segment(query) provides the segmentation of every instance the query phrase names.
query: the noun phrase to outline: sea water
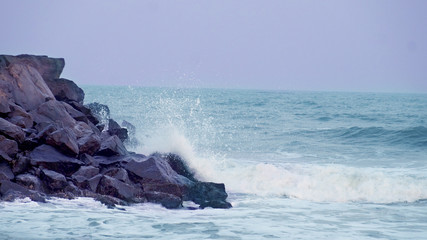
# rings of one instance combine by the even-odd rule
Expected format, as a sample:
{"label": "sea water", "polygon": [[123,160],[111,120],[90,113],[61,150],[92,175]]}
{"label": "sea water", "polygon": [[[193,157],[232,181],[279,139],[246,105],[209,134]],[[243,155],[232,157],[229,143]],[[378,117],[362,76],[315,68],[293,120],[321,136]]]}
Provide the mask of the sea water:
{"label": "sea water", "polygon": [[[45,203],[35,203],[27,199],[0,203],[0,239],[254,239],[427,239],[427,94],[268,91],[246,90],[154,88],[85,86],[85,103],[96,102],[107,104],[111,111],[111,117],[120,123],[125,120],[135,125],[138,144],[128,145],[129,150],[145,154],[156,152],[172,152],[180,154],[201,180],[225,183],[233,209],[167,210],[156,204],[143,204],[121,207],[126,210],[109,209],[100,203],[88,198],[80,198],[72,200],[52,199]],[[185,202],[185,206],[192,206],[191,202]]]}

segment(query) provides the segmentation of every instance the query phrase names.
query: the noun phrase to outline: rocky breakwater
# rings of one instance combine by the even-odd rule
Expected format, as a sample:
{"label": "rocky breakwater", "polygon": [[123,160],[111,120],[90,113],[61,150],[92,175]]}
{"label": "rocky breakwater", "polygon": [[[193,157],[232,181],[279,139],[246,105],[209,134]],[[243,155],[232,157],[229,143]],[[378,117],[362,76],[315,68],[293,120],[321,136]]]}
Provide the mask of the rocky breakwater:
{"label": "rocky breakwater", "polygon": [[198,181],[193,173],[179,156],[174,154],[153,154],[149,156],[128,152],[123,142],[128,139],[128,131],[112,119],[101,122],[100,116],[109,111],[107,106],[95,103],[84,105],[84,92],[72,81],[60,77],[65,64],[64,59],[42,56],[22,55],[16,56],[0,55],[0,199],[6,201],[28,197],[34,201],[44,202],[49,197],[73,198],[78,197],[92,197],[110,206],[149,202],[162,204],[165,208],[181,208],[184,201],[192,201],[201,207],[228,208],[232,206],[226,201],[227,195],[224,184]]}

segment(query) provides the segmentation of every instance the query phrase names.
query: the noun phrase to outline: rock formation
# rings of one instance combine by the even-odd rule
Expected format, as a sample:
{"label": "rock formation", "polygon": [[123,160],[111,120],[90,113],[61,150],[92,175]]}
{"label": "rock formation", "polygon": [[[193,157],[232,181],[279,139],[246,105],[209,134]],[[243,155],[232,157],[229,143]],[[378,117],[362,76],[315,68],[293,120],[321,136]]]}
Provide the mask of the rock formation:
{"label": "rock formation", "polygon": [[[108,106],[96,103],[84,105],[84,92],[73,81],[59,78],[65,64],[64,59],[42,56],[22,55],[16,56],[0,55],[0,199],[6,201],[27,197],[35,201],[44,201],[50,197],[72,198],[79,197],[92,197],[110,206],[149,202],[158,203],[167,208],[181,208],[183,201],[192,201],[201,207],[228,208],[232,206],[226,201],[227,195],[224,184],[199,181],[178,155],[172,154],[154,154],[149,156],[128,152],[123,142],[129,140],[128,130],[109,117],[110,112]],[[131,134],[136,130],[130,123],[124,122]]]}

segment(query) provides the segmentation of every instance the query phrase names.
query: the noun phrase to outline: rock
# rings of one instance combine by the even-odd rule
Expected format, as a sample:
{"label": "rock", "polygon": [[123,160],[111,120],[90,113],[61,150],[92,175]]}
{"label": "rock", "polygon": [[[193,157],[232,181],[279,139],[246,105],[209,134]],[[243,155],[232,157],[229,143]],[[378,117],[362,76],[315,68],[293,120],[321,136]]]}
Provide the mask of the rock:
{"label": "rock", "polygon": [[60,127],[67,127],[71,129],[75,126],[76,122],[70,115],[62,103],[55,100],[51,100],[39,105],[37,109],[30,112],[34,120],[37,124],[45,122],[46,123],[56,123],[60,122],[62,126]]}
{"label": "rock", "polygon": [[128,174],[126,170],[122,168],[110,168],[112,169],[108,169],[104,174],[104,175],[109,176],[126,183],[131,183],[131,181],[129,179],[129,178]]}
{"label": "rock", "polygon": [[18,146],[17,142],[9,139],[1,135],[0,136],[0,151],[2,151],[12,158],[18,153]]}
{"label": "rock", "polygon": [[30,154],[29,157],[33,166],[40,166],[50,170],[52,170],[62,174],[66,176],[70,176],[78,170],[84,163],[74,158],[65,155],[61,153],[54,148],[50,146],[46,145],[41,145],[33,150]]}
{"label": "rock", "polygon": [[164,207],[170,209],[175,209],[181,207],[182,207],[182,199],[174,195],[166,193],[160,192],[145,192],[145,196],[148,202],[156,203],[160,204]]}
{"label": "rock", "polygon": [[74,132],[68,128],[61,128],[49,134],[46,138],[46,144],[53,146],[62,152],[67,154],[68,155],[73,156],[77,156],[79,153],[79,146],[78,146],[76,137]]}
{"label": "rock", "polygon": [[126,128],[121,128],[119,124],[115,121],[113,119],[109,119],[108,122],[108,133],[109,131],[110,135],[114,135],[118,136],[121,141],[126,141],[124,140],[128,139],[128,133]]}
{"label": "rock", "polygon": [[100,149],[101,145],[100,143],[101,141],[100,137],[92,130],[90,126],[83,122],[79,122],[75,125],[74,130],[77,135],[77,141],[79,149],[80,154],[82,154],[86,153],[90,155],[92,155],[98,151]]}
{"label": "rock", "polygon": [[198,206],[202,209],[207,208],[205,207],[218,208],[225,209],[232,208],[232,205],[228,202],[221,200],[215,200],[211,201],[204,202]]}
{"label": "rock", "polygon": [[14,124],[9,122],[6,120],[2,118],[0,118],[0,135],[3,135],[11,139],[13,139],[20,143],[21,142],[23,142],[25,138],[25,134],[23,130],[19,127]]}
{"label": "rock", "polygon": [[136,127],[132,124],[129,122],[125,120],[122,121],[122,126],[127,129],[129,135],[134,136],[136,133]]}
{"label": "rock", "polygon": [[100,181],[102,179],[103,175],[99,174],[87,180],[87,184],[88,188],[89,189],[93,192],[96,192],[97,189]]}
{"label": "rock", "polygon": [[91,109],[88,108],[84,106],[84,105],[77,102],[71,101],[73,102],[68,102],[68,104],[78,111],[84,114],[90,122],[91,122],[95,125],[97,125],[99,122],[99,120],[92,114]]}
{"label": "rock", "polygon": [[81,176],[87,179],[89,179],[99,174],[99,168],[98,168],[91,166],[81,166],[79,170],[72,175],[72,178],[79,176]]}
{"label": "rock", "polygon": [[3,89],[0,88],[0,113],[2,114],[6,114],[10,112],[11,111],[9,101],[9,94],[6,94]]}
{"label": "rock", "polygon": [[60,101],[68,102],[73,101],[83,104],[84,97],[84,93],[82,89],[77,86],[73,81],[67,79],[61,78],[57,78],[59,79],[45,79],[45,81],[48,86],[57,100]]}
{"label": "rock", "polygon": [[194,171],[190,170],[190,169],[183,159],[178,155],[177,154],[169,153],[164,157],[173,170],[179,174],[191,180],[192,181],[197,182],[197,181],[194,176]]}
{"label": "rock", "polygon": [[124,200],[128,202],[140,202],[143,198],[143,194],[142,190],[118,180],[112,177],[108,176],[103,176],[97,187],[97,193],[104,195],[108,195]]}
{"label": "rock", "polygon": [[10,104],[10,108],[11,110],[8,114],[8,121],[22,128],[31,128],[33,125],[33,119],[31,115],[22,108],[19,106],[15,104]]}
{"label": "rock", "polygon": [[54,99],[53,94],[47,86],[39,72],[34,68],[30,66],[17,63],[14,63],[9,65],[7,69],[0,70],[2,72],[1,76],[4,81],[8,83],[8,87],[11,91],[11,95],[15,103],[20,106],[27,111],[35,109],[41,104],[50,99]]}
{"label": "rock", "polygon": [[12,160],[13,159],[9,157],[11,156],[9,156],[4,152],[1,150],[0,151],[0,162],[3,161],[7,162],[11,162]]}
{"label": "rock", "polygon": [[12,201],[19,198],[24,198],[28,197],[32,200],[38,202],[46,202],[45,198],[40,193],[26,189],[26,188],[10,181],[6,180],[0,180],[0,195],[4,201]]}
{"label": "rock", "polygon": [[111,196],[103,195],[98,195],[95,197],[95,201],[96,200],[107,206],[107,207],[113,209],[111,208],[116,208],[116,204],[117,205],[127,206],[128,205],[127,202],[126,202],[122,200]]}
{"label": "rock", "polygon": [[105,156],[124,155],[127,155],[128,153],[125,147],[120,139],[115,135],[113,135],[102,141],[99,151],[95,154]]}
{"label": "rock", "polygon": [[30,166],[30,159],[27,157],[20,155],[12,161],[12,171],[15,175],[18,174],[22,173],[26,171],[27,171]]}
{"label": "rock", "polygon": [[110,111],[108,106],[106,105],[95,102],[93,103],[92,103],[85,105],[87,108],[91,110],[91,114],[95,117],[96,117],[99,122],[103,123],[107,123],[108,119],[110,119]]}
{"label": "rock", "polygon": [[61,103],[65,108],[69,115],[77,121],[81,121],[86,123],[90,122],[89,121],[86,115],[80,111],[77,110],[69,104],[65,102],[61,102]]}
{"label": "rock", "polygon": [[33,190],[39,192],[45,192],[45,188],[41,180],[37,177],[31,174],[27,174],[29,173],[25,174],[21,174],[17,176],[16,177],[16,183],[17,183],[31,190]]}
{"label": "rock", "polygon": [[[205,207],[209,207],[228,206],[225,201],[228,196],[225,190],[225,185],[221,183],[203,182],[196,182],[190,187],[188,195],[184,198],[190,200],[204,208]],[[231,203],[229,206],[231,207]]]}
{"label": "rock", "polygon": [[15,177],[9,165],[5,163],[0,163],[0,180],[13,180]]}
{"label": "rock", "polygon": [[37,70],[44,80],[58,79],[65,65],[65,62],[63,58],[52,58],[45,56],[39,56],[29,55],[23,54],[25,55],[12,56],[8,55],[4,55],[0,56],[0,62],[3,62],[4,65],[10,67],[10,64],[20,64],[33,67]]}
{"label": "rock", "polygon": [[170,183],[184,186],[192,183],[193,182],[183,176],[177,174],[171,167],[166,160],[156,155],[153,155],[141,161],[130,160],[124,167],[130,173],[134,180],[134,181],[138,181],[141,183]]}
{"label": "rock", "polygon": [[43,180],[47,187],[53,191],[56,191],[61,190],[67,186],[68,186],[67,180],[66,180],[65,176],[57,172],[51,170],[43,169],[40,173],[40,179]]}

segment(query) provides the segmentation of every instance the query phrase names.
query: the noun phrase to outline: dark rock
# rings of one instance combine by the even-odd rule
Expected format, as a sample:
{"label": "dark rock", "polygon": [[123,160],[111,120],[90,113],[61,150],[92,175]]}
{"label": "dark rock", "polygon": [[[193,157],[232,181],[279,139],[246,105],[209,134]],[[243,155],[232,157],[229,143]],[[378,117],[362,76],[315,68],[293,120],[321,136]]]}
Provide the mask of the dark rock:
{"label": "dark rock", "polygon": [[97,189],[100,181],[102,179],[103,175],[99,174],[87,180],[87,184],[88,190],[89,188],[92,192],[96,192]]}
{"label": "dark rock", "polygon": [[128,134],[134,136],[136,133],[136,127],[132,124],[129,122],[125,120],[122,121],[122,126],[128,130]]}
{"label": "dark rock", "polygon": [[138,202],[143,198],[143,194],[142,190],[118,180],[109,176],[103,176],[97,187],[97,193],[104,195],[109,195],[130,202]]}
{"label": "dark rock", "polygon": [[[218,202],[225,201],[228,196],[225,190],[225,185],[221,183],[203,182],[195,182],[190,188],[188,194],[185,198],[194,202],[204,207],[215,207],[218,203]],[[213,204],[212,206],[208,204]]]}
{"label": "dark rock", "polygon": [[232,205],[228,202],[220,200],[215,200],[211,201],[204,202],[198,206],[202,209],[207,208],[205,207],[218,208],[225,209],[232,208]]}
{"label": "dark rock", "polygon": [[82,137],[77,140],[79,146],[79,150],[80,154],[87,153],[85,154],[93,155],[99,150],[101,146],[100,141],[101,141],[99,137],[95,134],[88,134]]}
{"label": "dark rock", "polygon": [[69,181],[68,181],[67,185],[64,189],[65,198],[69,199],[73,199],[77,197],[80,197],[84,195],[82,190],[75,186],[73,182]]}
{"label": "dark rock", "polygon": [[57,172],[51,170],[43,169],[40,173],[40,179],[43,180],[47,187],[54,191],[56,191],[64,189],[68,184],[66,179],[65,176]]}
{"label": "dark rock", "polygon": [[96,125],[99,123],[99,120],[94,116],[89,108],[84,106],[83,104],[77,102],[71,101],[73,102],[68,102],[68,104],[78,111],[84,114],[89,121]]}
{"label": "dark rock", "polygon": [[95,201],[96,200],[107,206],[107,207],[112,209],[117,207],[115,206],[117,205],[127,206],[128,205],[127,202],[126,202],[122,200],[111,196],[103,195],[98,195],[95,197]]}
{"label": "dark rock", "polygon": [[18,174],[23,173],[28,170],[28,169],[30,166],[30,159],[27,157],[20,155],[12,161],[12,171],[15,175]]}
{"label": "dark rock", "polygon": [[25,174],[21,174],[17,176],[16,177],[16,183],[20,184],[20,185],[24,186],[29,189],[32,190],[39,192],[45,192],[45,188],[41,180],[37,177],[31,174],[27,174],[29,173]]}
{"label": "dark rock", "polygon": [[11,139],[13,139],[20,143],[24,141],[25,137],[25,133],[24,132],[21,128],[14,124],[2,118],[0,118],[0,135],[3,135]]}
{"label": "dark rock", "polygon": [[0,151],[2,151],[12,158],[18,153],[18,146],[17,142],[9,139],[1,135],[0,136]]}
{"label": "dark rock", "polygon": [[13,180],[15,177],[10,167],[7,163],[0,163],[0,180]]}
{"label": "dark rock", "polygon": [[10,112],[11,111],[10,107],[8,93],[7,95],[5,94],[3,89],[0,88],[0,113],[2,114],[6,114]]}
{"label": "dark rock", "polygon": [[11,159],[10,156],[1,150],[0,151],[0,162],[3,161],[10,162],[12,161],[12,157]]}
{"label": "dark rock", "polygon": [[22,128],[31,128],[33,125],[33,119],[31,115],[22,108],[19,106],[15,104],[11,104],[10,107],[11,111],[12,112],[8,113],[8,121]]}
{"label": "dark rock", "polygon": [[125,169],[121,168],[110,168],[112,169],[108,169],[104,174],[104,175],[109,176],[126,183],[131,183],[127,172]]}
{"label": "dark rock", "polygon": [[77,176],[81,176],[87,179],[89,179],[99,174],[99,168],[98,168],[91,166],[81,166],[79,170],[72,175],[73,178]]}
{"label": "dark rock", "polygon": [[87,166],[92,165],[90,166],[99,167],[99,161],[95,160],[95,158],[88,154],[81,154],[80,156],[80,160]]}
{"label": "dark rock", "polygon": [[53,146],[58,149],[62,152],[67,154],[71,156],[77,156],[79,153],[79,145],[78,147],[76,136],[74,132],[68,128],[61,128],[49,134],[46,138],[46,144]]}
{"label": "dark rock", "polygon": [[180,185],[187,185],[193,183],[190,180],[176,173],[167,162],[166,160],[160,157],[154,155],[140,161],[131,160],[125,165],[125,169],[138,181],[142,183],[170,183]]}
{"label": "dark rock", "polygon": [[38,71],[37,72],[41,75],[44,80],[50,80],[59,78],[65,65],[65,62],[63,58],[53,58],[45,56],[41,56],[29,55],[26,54],[22,55],[15,56],[5,55],[0,56],[4,59],[0,62],[4,62],[4,65],[10,67],[11,64],[20,64],[30,66]]}
{"label": "dark rock", "polygon": [[113,119],[109,119],[108,122],[108,131],[111,135],[115,135],[118,136],[121,141],[126,141],[124,140],[128,139],[128,133],[126,128],[121,128],[119,124],[115,121]]}
{"label": "dark rock", "polygon": [[171,153],[170,153],[165,156],[165,158],[168,163],[174,171],[183,176],[191,180],[192,181],[197,182],[197,181],[194,176],[194,171],[190,170],[190,169],[186,163],[179,155]]}
{"label": "dark rock", "polygon": [[81,121],[86,123],[90,122],[89,121],[86,115],[83,113],[77,110],[69,104],[65,102],[61,102],[63,106],[64,106],[66,110],[72,118],[73,118],[77,121]]}
{"label": "dark rock", "polygon": [[29,111],[37,108],[37,107],[48,99],[54,99],[54,97],[49,88],[48,88],[39,72],[34,68],[30,66],[17,63],[13,63],[8,66],[8,68],[2,69],[0,70],[2,79],[7,90],[2,92],[8,93],[8,96],[13,97],[13,101],[27,111]]}
{"label": "dark rock", "polygon": [[160,192],[164,193],[171,194],[180,198],[183,198],[184,196],[184,192],[186,192],[186,188],[182,186],[176,184],[166,183],[143,183],[142,186],[144,190],[144,191],[151,192]]}
{"label": "dark rock", "polygon": [[44,197],[41,193],[29,190],[26,188],[10,181],[6,180],[0,180],[0,195],[4,201],[12,201],[19,198],[24,198],[28,197],[32,200],[38,202],[46,202],[45,198]]}
{"label": "dark rock", "polygon": [[76,85],[73,81],[67,79],[61,78],[57,79],[45,79],[45,81],[48,86],[57,100],[62,101],[68,102],[70,101],[74,101],[82,104],[84,99],[84,94],[83,90]]}
{"label": "dark rock", "polygon": [[110,119],[110,111],[108,106],[106,105],[95,102],[93,103],[92,103],[85,105],[87,108],[91,110],[91,114],[95,117],[96,117],[99,122],[103,123],[107,123],[108,119]]}
{"label": "dark rock", "polygon": [[39,105],[37,109],[30,112],[33,117],[34,121],[38,124],[43,122],[50,123],[60,122],[62,127],[67,127],[72,129],[75,126],[76,122],[67,111],[63,104],[60,102],[55,100],[51,100]]}
{"label": "dark rock", "polygon": [[95,154],[100,155],[106,156],[123,155],[127,155],[128,153],[125,147],[120,139],[115,135],[113,135],[102,141],[99,151]]}
{"label": "dark rock", "polygon": [[66,176],[70,176],[79,169],[81,165],[85,164],[79,160],[64,155],[51,146],[45,145],[41,145],[33,150],[29,155],[31,162],[32,166],[41,166],[47,169],[52,170],[65,175]]}
{"label": "dark rock", "polygon": [[174,209],[182,207],[182,199],[174,195],[166,193],[160,192],[145,192],[145,196],[148,202],[156,203],[160,204],[164,207],[170,209]]}

